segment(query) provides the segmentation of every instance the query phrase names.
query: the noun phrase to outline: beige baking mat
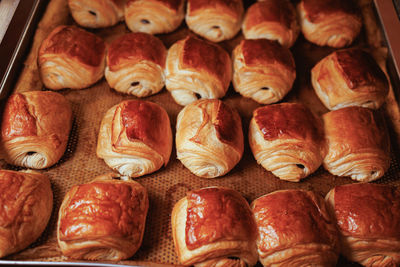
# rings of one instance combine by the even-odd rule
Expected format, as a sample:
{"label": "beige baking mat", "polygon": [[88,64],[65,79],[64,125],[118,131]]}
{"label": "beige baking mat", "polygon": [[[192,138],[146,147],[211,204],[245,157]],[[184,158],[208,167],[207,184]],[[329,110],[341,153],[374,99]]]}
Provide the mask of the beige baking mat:
{"label": "beige baking mat", "polygon": [[[236,167],[224,177],[215,179],[204,179],[193,176],[176,158],[176,152],[173,148],[169,164],[155,173],[137,179],[149,192],[150,206],[146,224],[146,229],[141,249],[128,261],[119,262],[123,264],[141,264],[148,265],[149,263],[174,264],[178,263],[174,250],[171,234],[170,215],[174,204],[189,190],[210,186],[223,186],[235,189],[241,193],[250,201],[264,194],[280,189],[300,188],[314,191],[323,196],[334,186],[353,182],[348,178],[341,178],[333,176],[321,168],[300,183],[285,182],[278,179],[257,164],[246,141],[244,156]],[[111,90],[104,79],[91,87],[83,90],[65,90],[61,92],[72,104],[75,119],[66,153],[57,165],[42,171],[50,176],[55,199],[53,213],[49,225],[41,238],[26,250],[6,258],[12,260],[69,261],[60,253],[56,240],[56,220],[59,207],[63,197],[71,186],[92,180],[96,176],[111,171],[104,162],[96,157],[96,145],[100,122],[104,114],[109,108],[123,100],[134,98]],[[316,113],[320,115],[327,111],[315,95],[310,84],[310,68],[320,59],[334,50],[318,47],[307,42],[300,36],[298,41],[292,49],[297,65],[297,78],[293,89],[283,101],[296,101],[304,103]],[[38,28],[32,47],[19,81],[14,91],[41,90],[42,86],[37,74],[36,59],[36,50],[41,41],[53,27],[63,23],[73,23],[68,14],[65,0],[52,0]],[[253,101],[239,96],[231,87],[223,101],[238,110],[242,118],[245,137],[253,110],[260,105]],[[380,60],[384,60],[385,48],[381,47],[381,36],[373,20],[365,29],[365,33],[356,41],[355,46],[369,47]],[[177,114],[183,108],[176,104],[168,92],[164,88],[161,93],[144,99],[157,103],[166,109],[170,117],[172,130],[174,134]],[[400,185],[400,160],[396,144],[393,148],[391,167],[379,182]],[[388,115],[394,142],[398,136],[394,130],[400,126],[398,119],[398,106],[392,94],[383,110]],[[121,34],[128,32],[127,27],[122,23],[114,27],[94,31],[108,42]],[[159,36],[168,47],[189,32],[184,26],[172,34]],[[239,36],[233,40],[222,44],[229,52],[243,38]],[[372,12],[370,8],[371,1],[367,1],[364,12]],[[339,266],[350,265],[341,258]],[[3,168],[15,169],[3,162]]]}

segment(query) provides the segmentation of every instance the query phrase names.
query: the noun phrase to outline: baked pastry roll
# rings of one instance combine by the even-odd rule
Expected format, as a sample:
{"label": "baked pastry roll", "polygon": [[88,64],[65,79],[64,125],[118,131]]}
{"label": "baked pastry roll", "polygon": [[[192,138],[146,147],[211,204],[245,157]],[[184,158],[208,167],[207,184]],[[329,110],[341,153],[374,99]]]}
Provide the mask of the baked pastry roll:
{"label": "baked pastry roll", "polygon": [[107,165],[123,175],[133,177],[138,177],[155,171],[168,164],[172,148],[172,134],[169,117],[166,111],[159,105],[151,102],[139,100],[126,100],[114,106],[107,111],[101,123],[98,140],[97,149],[97,156],[103,159]]}
{"label": "baked pastry roll", "polygon": [[258,228],[258,234],[257,243],[259,258],[260,262],[265,266],[336,266],[339,253],[339,246],[338,233],[334,222],[331,218],[326,207],[323,199],[310,191],[293,189],[276,191],[265,195],[253,201],[251,206]]}
{"label": "baked pastry roll", "polygon": [[163,87],[165,83],[165,77],[164,70],[167,51],[163,43],[157,38],[149,34],[143,33],[133,33],[123,35],[111,43],[108,49],[107,56],[107,65],[105,71],[105,77],[110,87],[120,92],[134,95],[138,97],[145,97],[159,92]]}
{"label": "baked pastry roll", "polygon": [[342,176],[349,176],[354,180],[365,182],[369,182],[381,178],[390,165],[390,144],[388,134],[384,124],[383,117],[369,109],[360,107],[349,107],[329,112],[323,115],[326,143],[327,141],[327,153],[323,161],[323,164],[326,170],[335,175]]}
{"label": "baked pastry roll", "polygon": [[116,24],[120,21],[124,19],[124,4],[125,0],[68,0],[68,5],[72,16],[75,21],[81,26],[91,28],[100,28],[112,26]]}
{"label": "baked pastry roll", "polygon": [[316,93],[322,102],[328,109],[333,110],[349,106],[360,106],[368,108],[378,109],[384,102],[388,93],[389,88],[388,81],[385,74],[380,68],[371,55],[361,49],[351,48],[336,51],[324,58],[314,66],[311,72],[312,84]]}
{"label": "baked pastry roll", "polygon": [[305,38],[309,41],[320,46],[328,46],[336,48],[340,48],[350,45],[359,34],[362,26],[362,18],[355,4],[352,0],[303,0],[297,5],[297,9],[299,16],[299,20],[302,32]]}
{"label": "baked pastry roll", "polygon": [[257,259],[256,238],[257,230],[252,213],[247,202],[238,192],[231,189],[219,187],[209,187],[187,192],[185,197],[176,203],[172,211],[171,219],[172,227],[172,233],[176,251],[179,260],[183,265],[206,266],[247,266],[256,265]]}
{"label": "baked pastry roll", "polygon": [[297,20],[296,10],[291,2],[287,0],[266,0],[261,2],[256,2],[247,9],[242,26],[242,30],[243,34],[246,39],[259,39],[263,38],[277,41],[284,47],[290,47],[295,43],[300,31],[300,27]]}
{"label": "baked pastry roll", "polygon": [[64,153],[68,142],[68,138],[72,123],[72,111],[69,103],[64,96],[55,92],[47,91],[30,91],[32,92],[16,93],[10,96],[7,101],[4,109],[1,127],[1,144],[2,156],[7,163],[23,167],[37,169],[43,169],[51,166],[58,162]]}
{"label": "baked pastry roll", "polygon": [[38,239],[45,229],[50,218],[53,204],[53,195],[49,179],[46,175],[32,171],[27,171],[21,172],[5,170],[0,170],[0,192],[1,196],[0,201],[0,258],[26,248],[37,239]]}
{"label": "baked pastry roll", "polygon": [[348,259],[366,266],[400,266],[400,193],[399,189],[391,186],[366,183],[358,183],[338,186],[331,190],[326,197],[327,204],[336,220],[340,235],[340,241],[342,249],[342,254]]}
{"label": "baked pastry roll", "polygon": [[158,34],[171,32],[178,28],[184,18],[184,0],[126,0],[125,11],[125,21],[129,29],[133,32],[145,32],[151,34]]}
{"label": "baked pastry roll", "polygon": [[106,174],[97,177],[89,183],[73,186],[66,195],[61,205],[59,212],[57,228],[57,237],[59,246],[63,254],[68,257],[76,259],[99,260],[119,260],[126,259],[134,255],[141,245],[145,228],[145,222],[149,204],[147,191],[144,187],[135,181],[118,179],[115,174]]}
{"label": "baked pastry roll", "polygon": [[69,26],[61,25],[56,28],[50,33],[48,37],[44,39],[39,49],[38,58],[38,63],[39,71],[42,81],[46,88],[56,90],[65,88],[78,89],[89,87],[103,77],[105,62],[105,54],[106,46],[102,39],[94,34],[74,26]]}
{"label": "baked pastry roll", "polygon": [[199,100],[187,106],[178,113],[176,128],[176,143],[177,157],[182,163],[187,168],[196,175],[205,178],[213,178],[221,176],[227,173],[240,161],[244,149],[242,128],[240,116],[237,112],[219,100],[205,100]]}
{"label": "baked pastry roll", "polygon": [[258,39],[256,40],[242,40],[240,44],[234,49],[232,58],[233,62],[233,78],[232,80],[235,90],[245,97],[251,98],[259,103],[266,104],[274,103],[280,101],[291,89],[296,77],[296,69],[293,57],[289,49],[281,46],[276,42],[264,39]]}
{"label": "baked pastry roll", "polygon": [[232,38],[239,32],[242,22],[244,10],[242,0],[188,0],[187,5],[187,10],[185,20],[188,28],[197,34],[206,39],[213,42],[218,42]]}
{"label": "baked pastry roll", "polygon": [[192,36],[189,36],[184,39],[177,42],[170,47],[168,51],[166,63],[166,87],[176,102],[181,105],[186,105],[191,103],[200,98],[214,99],[215,98],[222,98],[227,92],[232,76],[232,68],[230,56],[224,49],[219,46],[197,38]]}

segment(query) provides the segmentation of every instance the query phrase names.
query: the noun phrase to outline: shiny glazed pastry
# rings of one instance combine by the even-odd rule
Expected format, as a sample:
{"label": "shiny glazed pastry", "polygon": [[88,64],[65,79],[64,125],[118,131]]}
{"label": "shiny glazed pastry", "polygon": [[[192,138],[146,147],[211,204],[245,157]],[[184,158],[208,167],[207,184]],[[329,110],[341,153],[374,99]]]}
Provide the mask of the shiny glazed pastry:
{"label": "shiny glazed pastry", "polygon": [[340,239],[342,250],[342,254],[351,261],[357,262],[365,266],[400,266],[400,193],[399,189],[391,186],[368,183],[358,183],[338,186],[333,189],[327,194],[326,199],[328,206],[335,217],[340,234]]}
{"label": "shiny glazed pastry", "polygon": [[306,177],[318,169],[322,162],[325,152],[324,147],[322,125],[320,120],[307,108],[303,105],[298,103],[283,103],[260,107],[253,112],[253,118],[251,119],[249,131],[249,143],[254,156],[258,164],[261,164],[266,170],[270,171],[276,176],[283,180],[297,182]]}
{"label": "shiny glazed pastry", "polygon": [[29,91],[31,92],[17,93],[11,95],[8,99],[4,109],[1,128],[1,143],[2,157],[10,164],[23,167],[37,169],[43,169],[52,166],[61,158],[65,151],[72,123],[72,111],[69,103],[64,96],[58,93],[49,91]]}
{"label": "shiny glazed pastry", "polygon": [[219,100],[199,100],[187,106],[178,113],[176,128],[176,143],[177,157],[182,163],[187,168],[197,176],[205,178],[213,178],[221,176],[227,173],[238,163],[242,156],[244,148],[242,126],[239,114],[221,101]]}
{"label": "shiny glazed pastry", "polygon": [[232,58],[233,62],[233,83],[235,90],[245,97],[251,98],[261,104],[270,104],[280,101],[291,89],[296,77],[296,71],[294,59],[289,49],[281,46],[276,42],[264,39],[258,39],[256,40],[242,40],[240,44],[234,49]]}
{"label": "shiny glazed pastry", "polygon": [[5,170],[0,170],[0,234],[0,258],[26,248],[37,239],[38,239],[45,229],[50,218],[53,204],[53,195],[49,179],[46,175],[32,171],[21,171],[21,172]]}
{"label": "shiny glazed pastry", "polygon": [[230,56],[224,49],[215,44],[210,43],[192,36],[189,36],[184,39],[177,42],[170,47],[168,51],[166,66],[166,87],[176,102],[181,105],[186,105],[195,101],[199,98],[205,98],[209,99],[222,98],[227,92],[232,76],[232,68]]}
{"label": "shiny glazed pastry", "polygon": [[124,19],[124,2],[127,0],[68,0],[68,5],[72,16],[75,21],[81,26],[91,28],[99,28],[112,26],[116,24],[120,21]]}
{"label": "shiny glazed pastry", "polygon": [[273,192],[254,200],[251,206],[258,228],[258,234],[257,243],[259,258],[260,262],[265,266],[336,266],[339,253],[339,246],[338,233],[336,227],[327,210],[323,199],[310,191],[291,189],[293,190],[282,190]]}
{"label": "shiny glazed pastry", "polygon": [[336,48],[340,48],[350,45],[359,34],[362,26],[362,18],[355,4],[352,0],[302,0],[297,6],[297,11],[299,15],[299,19],[302,33],[307,40],[320,46],[328,46]]}
{"label": "shiny glazed pastry", "polygon": [[370,54],[360,49],[354,48],[336,51],[324,58],[314,66],[311,72],[312,76],[312,84],[316,93],[322,102],[328,109],[333,110],[350,106],[360,106],[368,108],[378,109],[384,102],[389,90],[389,85],[386,76]]}
{"label": "shiny glazed pastry", "polygon": [[62,25],[54,29],[42,43],[39,49],[38,60],[38,65],[41,79],[46,88],[57,90],[66,88],[77,89],[82,89],[91,86],[103,77],[105,62],[105,54],[106,46],[102,39],[96,35],[74,26],[66,26]]}
{"label": "shiny glazed pastry", "polygon": [[126,0],[125,11],[125,21],[129,29],[133,32],[143,32],[151,34],[158,34],[171,32],[178,28],[184,18],[184,0]]}
{"label": "shiny glazed pastry", "polygon": [[114,169],[124,176],[137,177],[156,171],[168,163],[172,148],[172,134],[169,117],[166,111],[159,105],[151,102],[139,100],[126,100],[114,106],[107,111],[101,123],[97,146],[97,156],[103,159],[108,166]]}
{"label": "shiny glazed pastry", "polygon": [[295,43],[300,31],[300,27],[297,21],[297,16],[296,11],[292,3],[287,0],[263,0],[265,1],[256,2],[247,9],[242,26],[242,31],[246,39],[261,39],[263,38],[278,41],[282,46],[290,48]]}
{"label": "shiny glazed pastry", "polygon": [[134,95],[138,97],[145,97],[159,92],[163,87],[165,83],[165,75],[164,73],[167,51],[163,43],[158,38],[146,33],[130,33],[122,36],[112,42],[108,48],[107,57],[107,65],[105,71],[105,77],[110,87],[120,92]]}
{"label": "shiny glazed pastry", "polygon": [[359,107],[349,107],[329,112],[323,115],[326,143],[327,141],[327,153],[323,162],[324,168],[334,175],[341,176],[350,176],[351,179],[363,182],[368,182],[381,178],[390,165],[390,146],[389,137],[384,122],[384,118],[370,109]]}
{"label": "shiny glazed pastry", "polygon": [[68,257],[75,259],[98,260],[114,260],[114,261],[126,259],[134,255],[141,245],[145,227],[145,222],[149,204],[147,191],[143,186],[136,182],[131,180],[121,180],[114,174],[107,174],[96,177],[92,182],[75,186],[67,193],[60,207],[57,228],[57,235],[58,243],[63,254]]}
{"label": "shiny glazed pastry", "polygon": [[219,187],[210,187],[191,191],[186,193],[186,196],[176,203],[172,211],[171,219],[172,227],[172,233],[176,251],[179,260],[183,265],[206,266],[247,266],[256,265],[257,257],[256,239],[257,231],[253,216],[247,202],[238,192],[231,189]]}
{"label": "shiny glazed pastry", "polygon": [[188,0],[187,5],[186,17],[185,18],[188,28],[197,34],[206,39],[213,42],[218,42],[232,38],[239,32],[243,17],[244,10],[242,0]]}

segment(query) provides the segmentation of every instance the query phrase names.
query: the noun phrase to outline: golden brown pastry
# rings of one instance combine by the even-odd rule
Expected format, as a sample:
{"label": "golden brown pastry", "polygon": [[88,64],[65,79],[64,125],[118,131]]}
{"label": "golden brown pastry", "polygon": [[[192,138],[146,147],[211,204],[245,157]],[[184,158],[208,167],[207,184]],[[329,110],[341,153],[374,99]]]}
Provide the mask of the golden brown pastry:
{"label": "golden brown pastry", "polygon": [[66,195],[60,207],[57,228],[57,239],[62,252],[65,256],[76,259],[99,260],[120,260],[129,258],[138,250],[141,244],[143,237],[147,212],[149,204],[147,191],[144,187],[135,181],[118,179],[117,175],[111,173],[99,176],[89,183],[73,186]]}
{"label": "golden brown pastry", "polygon": [[3,114],[1,129],[1,143],[2,157],[10,164],[28,168],[41,169],[49,167],[55,164],[61,158],[65,151],[72,123],[72,111],[69,103],[64,96],[55,92],[47,91],[30,91],[32,92],[16,93],[11,95],[7,101]]}
{"label": "golden brown pastry", "polygon": [[338,232],[335,225],[328,212],[323,199],[310,191],[293,189],[291,190],[283,190],[272,192],[254,200],[251,206],[258,228],[258,234],[257,243],[259,258],[260,262],[265,266],[336,266],[339,253],[339,247]]}
{"label": "golden brown pastry", "polygon": [[176,251],[179,260],[183,265],[206,266],[247,266],[255,265],[257,261],[257,254],[256,241],[257,229],[249,206],[246,200],[242,197],[240,193],[231,189],[219,187],[209,187],[187,192],[185,197],[176,203],[173,209],[171,217],[172,227],[172,233]]}
{"label": "golden brown pastry", "polygon": [[74,26],[66,26],[62,25],[54,29],[42,43],[39,50],[38,59],[38,65],[41,79],[46,88],[56,90],[65,88],[78,89],[85,88],[91,86],[103,77],[105,62],[105,54],[106,46],[102,39],[96,35]]}
{"label": "golden brown pastry", "polygon": [[231,39],[239,32],[243,17],[244,9],[242,0],[188,0],[187,5],[187,10],[185,20],[188,27],[191,30],[202,37],[210,41],[215,42]]}
{"label": "golden brown pastry", "polygon": [[378,109],[384,102],[388,93],[389,89],[388,81],[385,74],[380,68],[371,55],[361,49],[351,48],[336,51],[324,58],[314,66],[311,72],[312,76],[312,84],[316,93],[322,102],[328,109],[333,110],[350,106],[360,106],[368,108]]}
{"label": "golden brown pastry", "polygon": [[336,220],[340,235],[340,241],[343,255],[348,259],[359,263],[365,266],[400,266],[400,193],[399,189],[392,186],[364,183],[337,186],[327,194],[326,199],[329,208]]}
{"label": "golden brown pastry", "polygon": [[189,36],[184,39],[177,42],[170,47],[168,51],[166,65],[166,88],[170,91],[172,96],[177,103],[181,105],[186,105],[195,101],[199,98],[213,99],[223,97],[227,91],[232,77],[232,68],[230,56],[224,49],[215,44],[210,43],[192,36]]}
{"label": "golden brown pastry", "polygon": [[221,101],[204,99],[205,100],[199,100],[183,108],[178,115],[176,127],[176,143],[177,157],[182,163],[187,168],[196,175],[205,178],[214,178],[226,174],[238,163],[242,156],[244,148],[242,126],[239,114]]}
{"label": "golden brown pastry", "polygon": [[288,0],[267,0],[255,3],[248,8],[246,12],[242,26],[242,30],[243,34],[246,39],[259,39],[263,38],[278,41],[282,46],[290,48],[295,43],[300,31],[300,27],[297,20],[296,11],[292,3]]}
{"label": "golden brown pastry", "polygon": [[75,21],[81,26],[91,28],[99,28],[112,26],[116,24],[120,21],[124,19],[124,4],[126,0],[68,0],[68,5],[72,16]]}
{"label": "golden brown pastry", "polygon": [[258,164],[261,164],[266,170],[270,171],[276,176],[283,180],[297,182],[306,177],[318,169],[322,162],[325,152],[324,147],[322,125],[320,120],[307,108],[303,105],[298,103],[283,103],[260,107],[253,112],[253,118],[251,119],[249,131],[249,143],[254,156]]}
{"label": "golden brown pastry", "polygon": [[137,177],[156,171],[168,163],[172,148],[172,134],[169,117],[166,111],[162,107],[155,103],[139,100],[126,100],[114,106],[107,111],[101,123],[98,140],[97,149],[97,156],[103,159],[108,166],[114,169],[124,176]]}
{"label": "golden brown pastry", "polygon": [[32,171],[21,171],[21,172],[5,170],[0,170],[0,258],[26,248],[38,238],[44,230],[50,218],[53,204],[53,195],[49,179],[46,175]]}
{"label": "golden brown pastry", "polygon": [[107,56],[107,65],[105,71],[105,77],[110,87],[120,92],[134,95],[138,97],[145,97],[159,92],[163,87],[165,83],[165,75],[164,73],[167,51],[163,43],[158,38],[146,33],[130,33],[122,36],[112,42],[108,49]]}
{"label": "golden brown pastry", "polygon": [[307,40],[320,46],[328,46],[336,48],[340,48],[350,45],[358,35],[362,26],[362,18],[355,3],[351,0],[302,0],[297,6],[297,11],[299,15],[299,19],[302,33]]}
{"label": "golden brown pastry", "polygon": [[369,109],[360,107],[349,107],[329,112],[323,115],[326,143],[327,141],[327,153],[323,161],[323,164],[326,170],[335,175],[342,176],[349,176],[354,180],[365,182],[369,182],[378,179],[384,175],[390,164],[390,147],[389,138],[384,124],[383,117]]}
{"label": "golden brown pastry", "polygon": [[293,57],[289,49],[281,46],[276,42],[264,39],[259,39],[255,40],[242,40],[240,44],[234,49],[232,58],[233,62],[233,78],[232,80],[235,90],[245,97],[251,98],[261,104],[270,104],[280,101],[291,89],[296,77],[296,69]]}
{"label": "golden brown pastry", "polygon": [[126,0],[125,11],[125,21],[129,29],[133,32],[145,32],[151,34],[158,34],[171,32],[178,28],[184,18],[184,0]]}

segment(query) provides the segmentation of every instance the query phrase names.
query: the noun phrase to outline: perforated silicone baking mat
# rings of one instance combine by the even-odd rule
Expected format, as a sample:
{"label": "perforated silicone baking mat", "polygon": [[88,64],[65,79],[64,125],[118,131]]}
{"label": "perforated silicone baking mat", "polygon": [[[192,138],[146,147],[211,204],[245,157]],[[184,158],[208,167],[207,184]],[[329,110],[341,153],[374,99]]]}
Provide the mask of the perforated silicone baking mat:
{"label": "perforated silicone baking mat", "polygon": [[[148,189],[150,205],[143,242],[138,252],[128,261],[118,262],[118,264],[138,264],[142,265],[175,264],[179,263],[175,254],[171,235],[170,216],[173,206],[189,190],[210,186],[222,186],[232,188],[240,192],[249,202],[262,195],[280,189],[300,188],[314,191],[323,196],[334,186],[353,182],[348,178],[335,177],[321,168],[309,177],[298,183],[281,181],[256,163],[245,138],[245,149],[243,157],[237,166],[225,176],[217,179],[202,179],[190,173],[176,158],[176,152],[173,148],[170,161],[167,166],[154,173],[135,179]],[[9,256],[5,260],[16,261],[71,261],[60,253],[56,240],[56,221],[60,204],[67,191],[74,185],[90,181],[98,175],[112,171],[102,160],[96,157],[96,146],[100,123],[104,114],[109,108],[125,99],[131,99],[136,97],[120,94],[110,88],[103,79],[92,87],[82,90],[66,90],[60,91],[72,104],[74,115],[74,121],[67,150],[61,160],[57,165],[42,171],[50,177],[55,200],[51,219],[44,233],[38,241],[28,248],[19,253]],[[310,69],[319,60],[330,53],[334,49],[312,45],[301,36],[292,49],[297,67],[297,78],[293,89],[282,101],[287,102],[302,102],[319,115],[328,112],[315,95],[310,83]],[[35,38],[14,92],[43,89],[37,72],[36,61],[36,51],[42,39],[58,24],[73,24],[67,8],[66,0],[52,0],[49,5],[45,14],[36,31]],[[397,142],[400,125],[396,100],[391,90],[387,103],[382,109],[386,116],[392,137],[392,157],[391,166],[383,178],[376,182],[400,185],[400,160]],[[364,31],[353,45],[369,49],[381,63],[384,63],[386,49],[382,45],[382,37],[374,19],[371,1],[363,1],[361,8],[366,15]],[[242,119],[244,135],[247,136],[249,122],[254,109],[261,105],[236,93],[231,86],[226,96],[222,100],[239,111]],[[164,88],[159,94],[145,98],[164,107],[169,115],[174,135],[177,114],[183,108],[175,103],[170,95]],[[114,27],[92,31],[109,42],[119,35],[129,32],[123,22]],[[177,31],[167,35],[158,35],[167,47],[190,32],[183,24]],[[239,34],[234,40],[220,44],[230,52],[243,37]],[[341,258],[337,266],[354,265]],[[2,169],[17,169],[2,162]]]}

